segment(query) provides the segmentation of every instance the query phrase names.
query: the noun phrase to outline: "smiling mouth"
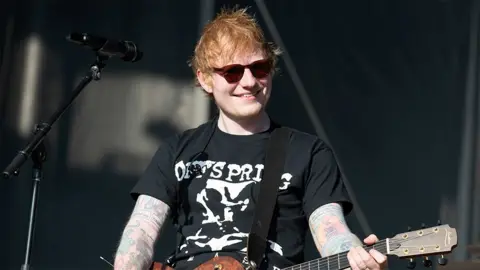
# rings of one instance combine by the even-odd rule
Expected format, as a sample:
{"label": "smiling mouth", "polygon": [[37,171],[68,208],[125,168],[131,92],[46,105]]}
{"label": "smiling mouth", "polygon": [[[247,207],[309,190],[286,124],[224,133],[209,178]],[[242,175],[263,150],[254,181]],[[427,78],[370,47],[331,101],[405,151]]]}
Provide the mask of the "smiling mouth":
{"label": "smiling mouth", "polygon": [[257,91],[252,93],[238,95],[234,95],[232,96],[243,98],[251,98],[256,96],[262,91],[260,90]]}

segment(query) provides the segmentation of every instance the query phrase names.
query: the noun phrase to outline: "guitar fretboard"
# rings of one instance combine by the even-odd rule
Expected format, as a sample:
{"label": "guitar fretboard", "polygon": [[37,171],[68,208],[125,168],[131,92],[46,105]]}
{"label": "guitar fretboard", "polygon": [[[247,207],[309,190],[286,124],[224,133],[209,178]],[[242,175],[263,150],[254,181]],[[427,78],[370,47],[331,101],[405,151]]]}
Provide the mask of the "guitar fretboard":
{"label": "guitar fretboard", "polygon": [[[344,269],[350,267],[347,256],[348,252],[344,252],[322,258],[317,259],[300,264],[285,268],[281,270],[305,270],[303,269],[310,270],[339,270]],[[388,253],[388,246],[387,248],[388,239],[384,239],[371,246],[362,246],[368,251],[374,249],[385,255]]]}

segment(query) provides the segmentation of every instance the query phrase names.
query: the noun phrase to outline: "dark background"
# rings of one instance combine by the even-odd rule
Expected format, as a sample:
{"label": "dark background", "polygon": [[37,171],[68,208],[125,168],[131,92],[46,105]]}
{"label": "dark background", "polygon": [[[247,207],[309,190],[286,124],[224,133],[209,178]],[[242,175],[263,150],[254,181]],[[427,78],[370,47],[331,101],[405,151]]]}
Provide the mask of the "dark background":
{"label": "dark background", "polygon": [[[473,1],[408,0],[278,1],[269,0],[265,3],[309,98],[325,132],[319,134],[333,146],[359,205],[355,214],[348,217],[353,231],[362,238],[371,230],[382,239],[406,231],[408,226],[419,229],[421,222],[433,227],[438,220],[463,229],[456,260],[465,260],[465,247],[479,239],[478,222],[478,186],[476,182],[477,78],[478,5]],[[133,64],[111,59],[100,81],[91,83],[56,124],[47,138],[48,157],[41,186],[31,264],[37,269],[109,269],[99,256],[111,261],[123,228],[133,207],[128,193],[165,136],[199,124],[211,115],[213,107],[192,84],[193,76],[187,64],[202,24],[223,6],[237,4],[251,6],[269,37],[271,27],[254,1],[152,1],[148,0],[92,1],[16,0],[3,2],[0,14],[0,167],[4,168],[24,145],[29,128],[38,121],[45,121],[71,92],[94,59],[93,53],[67,42],[64,37],[72,31],[88,32],[108,37],[132,40],[140,44],[145,53],[144,60]],[[0,181],[0,269],[20,269],[24,257],[31,197],[31,161],[24,165],[18,178]],[[280,62],[281,73],[275,78],[269,112],[282,123],[312,133],[318,132],[307,112],[308,104],[301,99],[285,61]],[[167,230],[157,245],[157,260],[163,259],[173,248],[173,234]],[[405,262],[393,258],[390,263],[391,269],[405,269]],[[309,239],[306,259],[318,257]],[[358,221],[364,217],[369,222],[367,227]]]}

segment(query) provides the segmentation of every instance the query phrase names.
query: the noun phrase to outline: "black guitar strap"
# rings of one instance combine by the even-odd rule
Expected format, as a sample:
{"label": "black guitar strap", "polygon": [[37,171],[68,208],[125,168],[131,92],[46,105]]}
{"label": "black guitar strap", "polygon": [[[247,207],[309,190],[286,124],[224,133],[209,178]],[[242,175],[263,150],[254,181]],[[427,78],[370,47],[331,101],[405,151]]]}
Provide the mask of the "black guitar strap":
{"label": "black guitar strap", "polygon": [[247,257],[249,264],[249,269],[256,269],[260,266],[266,251],[267,239],[268,234],[274,212],[279,185],[282,173],[283,173],[286,154],[286,150],[290,137],[290,133],[287,128],[279,127],[274,130],[271,135],[268,142],[266,152],[264,171],[256,204],[257,206],[247,244]]}

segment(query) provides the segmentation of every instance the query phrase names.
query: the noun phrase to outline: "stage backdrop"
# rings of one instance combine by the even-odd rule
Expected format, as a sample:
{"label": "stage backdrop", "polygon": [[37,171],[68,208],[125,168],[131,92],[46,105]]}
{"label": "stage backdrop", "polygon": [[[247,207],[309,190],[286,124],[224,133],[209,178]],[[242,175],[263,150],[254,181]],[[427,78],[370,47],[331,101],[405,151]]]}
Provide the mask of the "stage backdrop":
{"label": "stage backdrop", "polygon": [[[110,269],[98,256],[111,260],[133,205],[128,193],[165,137],[197,125],[210,117],[214,107],[193,84],[193,75],[187,64],[202,24],[225,4],[250,5],[271,39],[270,27],[254,1],[52,1],[21,0],[7,2],[0,11],[0,165],[3,169],[23,146],[34,123],[47,119],[69,95],[94,60],[93,53],[65,40],[66,35],[74,31],[136,41],[146,53],[144,59],[137,63],[126,63],[114,58],[109,61],[100,81],[91,83],[56,124],[46,141],[48,156],[41,185],[31,263],[37,269]],[[453,226],[457,224],[457,188],[459,176],[469,47],[471,1],[266,1],[266,5],[317,116],[326,132],[321,135],[334,149],[358,203],[357,212],[348,218],[353,231],[363,238],[366,232],[355,214],[365,217],[371,230],[382,238],[407,230],[407,226],[435,225],[438,219]],[[31,163],[27,162],[18,178],[0,181],[2,216],[0,258],[2,269],[19,269],[24,260],[31,193]],[[308,104],[299,97],[298,82],[294,84],[286,62],[282,60],[274,84],[273,95],[268,110],[276,120],[304,131],[315,133],[316,129],[307,112]],[[155,258],[161,260],[172,251],[174,238],[170,228],[159,241]],[[309,238],[306,259],[319,257]],[[406,262],[392,259],[390,269],[404,269]]]}

